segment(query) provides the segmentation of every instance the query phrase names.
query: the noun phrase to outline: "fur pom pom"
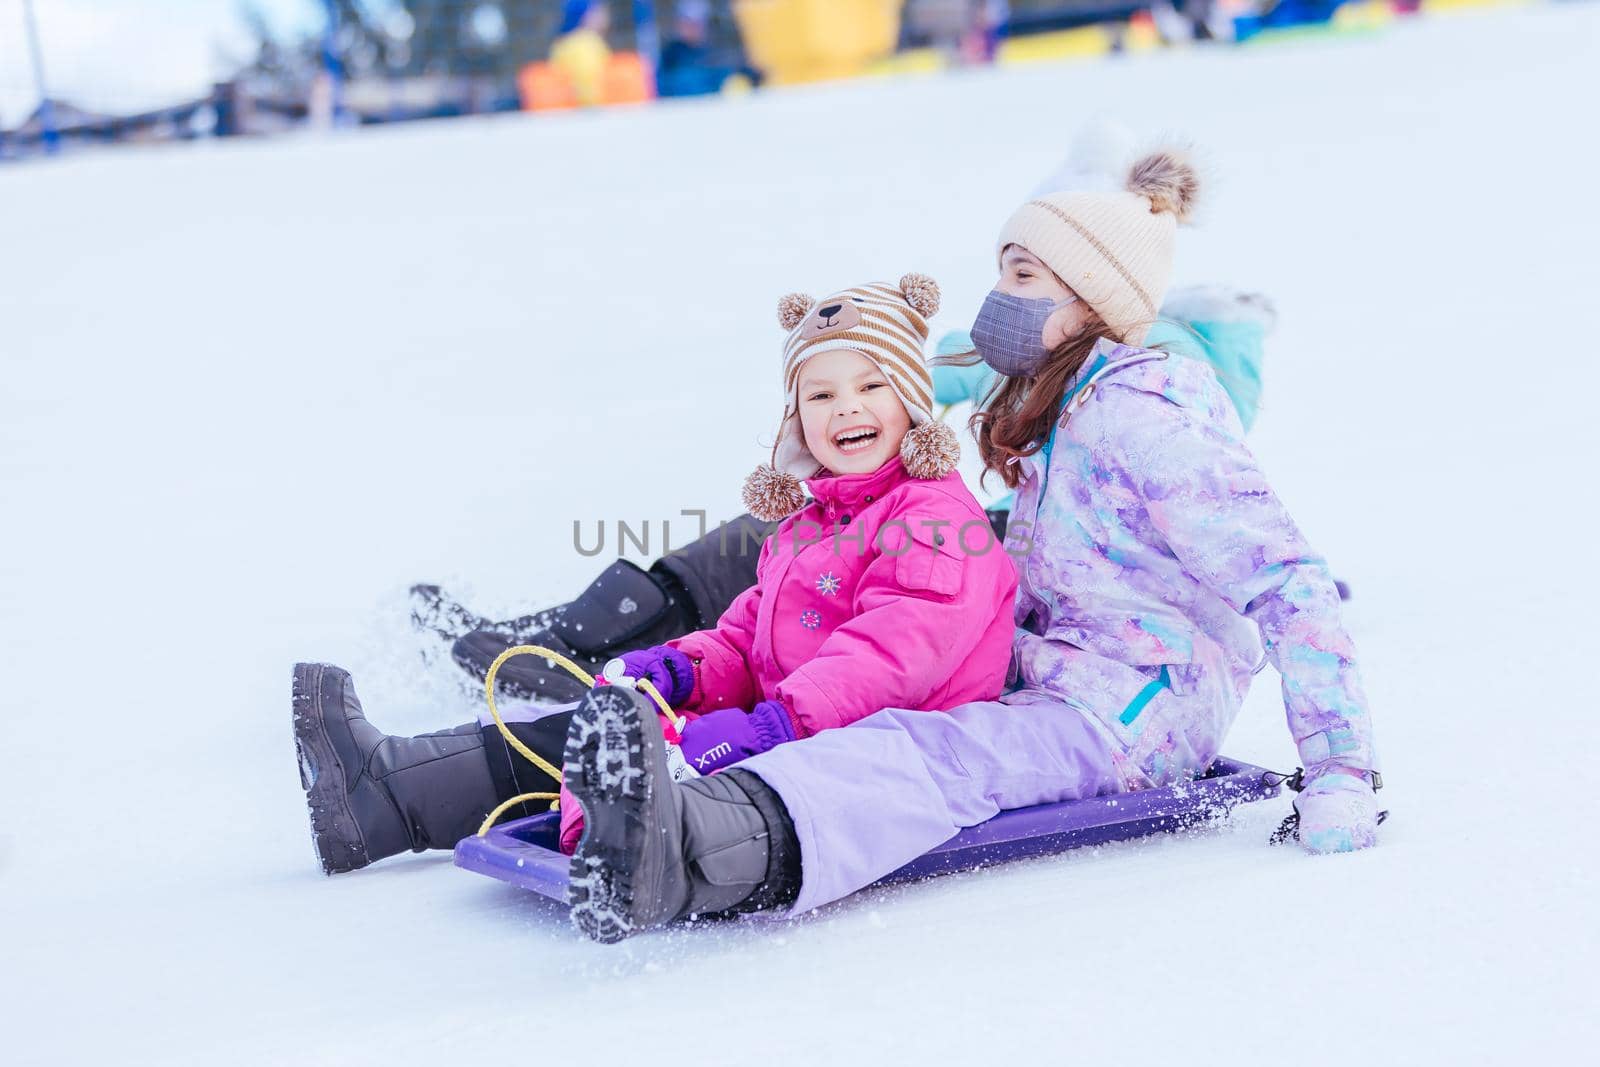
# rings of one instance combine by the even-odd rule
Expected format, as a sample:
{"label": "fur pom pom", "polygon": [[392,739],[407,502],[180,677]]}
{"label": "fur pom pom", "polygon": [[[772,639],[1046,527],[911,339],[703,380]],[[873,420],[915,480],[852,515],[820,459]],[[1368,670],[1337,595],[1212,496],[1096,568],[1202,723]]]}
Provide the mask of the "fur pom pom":
{"label": "fur pom pom", "polygon": [[779,299],[778,306],[778,317],[780,324],[785,331],[792,330],[806,319],[818,301],[803,293],[790,293]]}
{"label": "fur pom pom", "polygon": [[938,312],[941,294],[939,286],[931,277],[918,273],[908,273],[899,280],[899,287],[906,297],[908,303],[924,317],[930,317]]}
{"label": "fur pom pom", "polygon": [[801,509],[807,503],[799,478],[764,464],[750,474],[743,485],[742,498],[747,510],[755,517],[764,522],[776,522]]}
{"label": "fur pom pom", "polygon": [[933,480],[942,478],[956,467],[961,455],[960,443],[954,430],[943,422],[929,421],[908,431],[903,438],[900,450],[901,460],[907,471],[915,478]]}
{"label": "fur pom pom", "polygon": [[1127,190],[1146,197],[1151,201],[1153,213],[1171,212],[1180,224],[1189,221],[1199,189],[1199,178],[1195,168],[1186,155],[1176,149],[1161,149],[1144,156],[1133,164],[1128,177]]}

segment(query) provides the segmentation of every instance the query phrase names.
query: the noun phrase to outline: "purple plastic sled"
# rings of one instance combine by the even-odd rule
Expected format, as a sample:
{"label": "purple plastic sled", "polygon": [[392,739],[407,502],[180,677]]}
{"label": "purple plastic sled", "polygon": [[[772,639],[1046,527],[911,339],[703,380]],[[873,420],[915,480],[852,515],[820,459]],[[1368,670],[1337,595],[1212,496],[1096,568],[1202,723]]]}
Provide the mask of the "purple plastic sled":
{"label": "purple plastic sled", "polygon": [[[879,880],[878,884],[893,883],[1168,831],[1221,818],[1237,804],[1270,798],[1280,794],[1282,777],[1255,766],[1219,757],[1206,778],[1163,788],[1004,811],[989,821],[962,831],[943,844]],[[565,901],[569,859],[557,850],[559,814],[548,813],[496,825],[485,837],[469,837],[456,844],[455,865],[522,887],[558,901]]]}

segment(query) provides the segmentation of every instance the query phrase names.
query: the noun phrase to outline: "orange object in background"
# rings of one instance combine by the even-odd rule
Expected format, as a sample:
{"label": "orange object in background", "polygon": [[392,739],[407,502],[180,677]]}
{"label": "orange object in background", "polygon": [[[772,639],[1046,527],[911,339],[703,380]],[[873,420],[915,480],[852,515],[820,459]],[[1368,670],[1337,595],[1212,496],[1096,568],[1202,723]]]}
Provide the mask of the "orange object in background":
{"label": "orange object in background", "polygon": [[548,62],[535,62],[522,67],[517,79],[520,98],[524,111],[547,111],[572,109],[578,106],[576,90],[569,75],[562,69]]}
{"label": "orange object in background", "polygon": [[653,70],[640,54],[633,52],[616,52],[609,57],[601,82],[600,102],[607,105],[642,103],[654,99],[656,95]]}
{"label": "orange object in background", "polygon": [[1126,28],[1120,38],[1121,46],[1124,51],[1133,53],[1153,51],[1163,47],[1163,40],[1153,15],[1149,8],[1135,12],[1130,18]]}
{"label": "orange object in background", "polygon": [[[574,109],[584,105],[570,72],[557,64],[542,61],[528,64],[520,71],[517,81],[522,108],[529,111],[553,111]],[[631,104],[652,101],[656,96],[653,69],[637,52],[618,52],[608,57],[598,83],[596,103],[606,105]]]}

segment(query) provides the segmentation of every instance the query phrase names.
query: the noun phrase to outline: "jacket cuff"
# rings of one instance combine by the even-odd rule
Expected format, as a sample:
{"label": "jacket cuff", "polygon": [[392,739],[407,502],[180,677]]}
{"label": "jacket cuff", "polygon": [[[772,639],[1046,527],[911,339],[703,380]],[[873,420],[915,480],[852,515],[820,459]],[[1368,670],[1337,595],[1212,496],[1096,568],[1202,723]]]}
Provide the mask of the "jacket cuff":
{"label": "jacket cuff", "polygon": [[822,730],[845,725],[845,718],[824,689],[810,678],[805,667],[801,667],[782,681],[776,689],[775,700],[787,711],[797,739],[812,736]]}
{"label": "jacket cuff", "polygon": [[759,703],[749,712],[748,717],[763,751],[769,751],[776,746],[797,739],[794,727],[788,711],[780,701],[770,700]]}
{"label": "jacket cuff", "polygon": [[1373,769],[1342,759],[1333,759],[1305,768],[1303,781],[1307,785],[1323,777],[1333,775],[1342,775],[1360,780],[1368,786],[1375,788]]}
{"label": "jacket cuff", "polygon": [[693,668],[694,682],[691,694],[679,709],[697,711],[703,713],[727,707],[738,706],[746,701],[748,672],[743,661],[714,641],[696,642],[693,635],[672,641],[668,646],[682,652],[690,658]]}
{"label": "jacket cuff", "polygon": [[1324,764],[1335,764],[1370,770],[1379,770],[1369,734],[1350,722],[1344,722],[1301,739],[1296,745],[1301,764],[1308,769]]}

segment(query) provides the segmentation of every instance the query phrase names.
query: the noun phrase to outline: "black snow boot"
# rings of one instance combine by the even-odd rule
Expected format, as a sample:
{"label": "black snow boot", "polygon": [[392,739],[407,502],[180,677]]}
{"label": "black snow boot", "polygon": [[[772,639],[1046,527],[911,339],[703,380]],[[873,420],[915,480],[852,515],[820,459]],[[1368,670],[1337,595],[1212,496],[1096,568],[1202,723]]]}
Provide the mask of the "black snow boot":
{"label": "black snow boot", "polygon": [[799,848],[794,828],[780,798],[758,776],[738,769],[675,784],[667,767],[665,745],[655,712],[636,691],[615,685],[593,690],[572,714],[563,769],[567,786],[583,808],[586,826],[570,865],[568,897],[575,925],[591,939],[608,944],[679,918],[773,909],[793,902],[800,886]]}
{"label": "black snow boot", "polygon": [[293,721],[302,785],[306,792],[314,841],[325,873],[334,874],[360,869],[377,860],[408,851],[448,849],[473,832],[498,801],[478,723],[411,738],[386,735],[365,719],[349,673],[331,664],[296,664],[293,677]]}
{"label": "black snow boot", "polygon": [[[626,651],[662,643],[691,631],[694,611],[683,591],[669,577],[647,573],[629,561],[619,560],[606,570],[576,600],[530,617],[474,631],[456,641],[451,653],[459,665],[481,680],[500,653],[517,644],[536,644],[565,655],[591,674],[598,675],[608,661]],[[588,688],[558,665],[532,655],[509,659],[496,675],[500,691],[512,696],[543,701],[568,702],[579,700]],[[523,621],[543,621],[542,629],[519,626]]]}
{"label": "black snow boot", "polygon": [[410,590],[412,625],[420,632],[432,635],[451,643],[471,633],[482,630],[492,631],[513,639],[518,643],[530,643],[537,635],[550,628],[568,605],[560,605],[508,620],[498,621],[477,614],[435,584],[416,584]]}

